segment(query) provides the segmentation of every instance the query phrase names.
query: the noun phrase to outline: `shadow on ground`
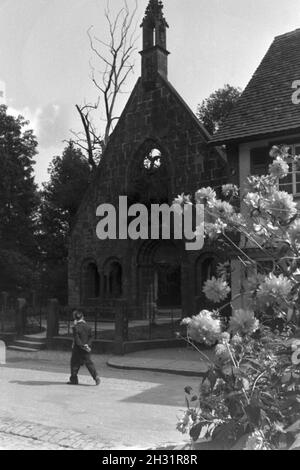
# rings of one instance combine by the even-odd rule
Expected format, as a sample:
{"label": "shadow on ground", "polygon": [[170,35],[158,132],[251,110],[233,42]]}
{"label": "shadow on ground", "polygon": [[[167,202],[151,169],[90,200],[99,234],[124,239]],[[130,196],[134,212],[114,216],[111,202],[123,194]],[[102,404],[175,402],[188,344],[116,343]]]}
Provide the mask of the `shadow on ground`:
{"label": "shadow on ground", "polygon": [[[21,385],[30,386],[41,386],[60,385],[69,385],[65,382],[45,381],[20,381],[14,380],[16,381],[10,381],[10,383]],[[78,387],[90,387],[94,385],[84,384],[79,384],[75,386]]]}

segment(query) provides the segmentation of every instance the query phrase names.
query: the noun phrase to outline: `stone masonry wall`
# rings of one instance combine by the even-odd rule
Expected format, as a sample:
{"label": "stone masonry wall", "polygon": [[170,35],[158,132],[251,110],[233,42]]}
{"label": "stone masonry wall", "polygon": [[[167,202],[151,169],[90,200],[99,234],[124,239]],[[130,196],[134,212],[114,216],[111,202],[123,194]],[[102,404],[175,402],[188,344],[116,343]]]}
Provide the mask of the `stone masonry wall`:
{"label": "stone masonry wall", "polygon": [[[123,292],[129,303],[136,304],[137,294],[137,253],[141,243],[124,240],[98,240],[96,236],[96,208],[102,203],[111,203],[117,206],[119,195],[126,195],[130,187],[130,172],[139,149],[146,140],[155,141],[167,156],[170,175],[170,204],[174,196],[183,193],[194,193],[199,187],[209,185],[217,188],[226,181],[226,164],[218,153],[207,145],[207,135],[195,117],[176,92],[163,78],[158,77],[155,89],[147,91],[143,87],[141,78],[137,83],[111,138],[94,181],[90,186],[78,213],[77,220],[70,240],[69,253],[69,304],[72,306],[80,304],[80,281],[82,264],[89,259],[97,263],[99,273],[103,272],[104,266],[109,258],[116,258],[121,261],[123,268]],[[187,291],[186,309],[192,311],[191,297],[194,293],[194,255],[185,257],[182,275],[183,291]]]}

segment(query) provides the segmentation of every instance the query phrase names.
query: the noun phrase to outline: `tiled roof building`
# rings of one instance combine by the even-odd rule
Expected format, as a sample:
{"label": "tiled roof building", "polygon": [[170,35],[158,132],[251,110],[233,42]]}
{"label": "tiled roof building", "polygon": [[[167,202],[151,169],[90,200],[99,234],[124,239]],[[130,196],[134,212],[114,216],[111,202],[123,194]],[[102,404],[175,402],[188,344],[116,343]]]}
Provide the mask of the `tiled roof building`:
{"label": "tiled roof building", "polygon": [[252,140],[272,136],[272,137],[290,134],[300,130],[300,106],[295,105],[296,100],[300,97],[300,92],[297,94],[297,89],[300,85],[300,29],[276,37],[262,61],[230,115],[224,126],[218,131],[211,141],[216,144],[227,144],[232,142]]}
{"label": "tiled roof building", "polygon": [[[293,156],[300,154],[300,29],[276,37],[255,73],[223,126],[211,139],[211,143],[215,145],[223,145],[226,152],[229,167],[230,181],[240,187],[244,195],[245,185],[248,176],[267,174],[269,165],[272,161],[270,157],[270,150],[273,145],[285,144],[289,146],[290,152]],[[300,201],[300,170],[296,164],[290,163],[290,173],[281,181],[279,188],[283,191],[293,194],[296,200]],[[240,261],[232,259],[232,298],[240,292],[241,280],[246,277]],[[234,302],[235,306],[244,308],[247,304],[247,300],[237,296],[238,300]],[[255,256],[259,258],[263,255],[258,251]],[[252,247],[248,243],[248,248]]]}

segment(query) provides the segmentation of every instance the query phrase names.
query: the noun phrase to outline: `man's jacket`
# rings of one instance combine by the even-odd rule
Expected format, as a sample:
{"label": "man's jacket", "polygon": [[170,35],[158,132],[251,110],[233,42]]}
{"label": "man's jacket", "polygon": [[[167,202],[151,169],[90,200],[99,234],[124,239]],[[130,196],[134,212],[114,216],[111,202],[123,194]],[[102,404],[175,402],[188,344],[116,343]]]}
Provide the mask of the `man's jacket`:
{"label": "man's jacket", "polygon": [[81,321],[77,322],[73,327],[73,334],[74,342],[73,344],[74,348],[84,351],[86,351],[87,350],[83,347],[87,344],[90,348],[91,347],[92,341],[92,331],[85,321]]}

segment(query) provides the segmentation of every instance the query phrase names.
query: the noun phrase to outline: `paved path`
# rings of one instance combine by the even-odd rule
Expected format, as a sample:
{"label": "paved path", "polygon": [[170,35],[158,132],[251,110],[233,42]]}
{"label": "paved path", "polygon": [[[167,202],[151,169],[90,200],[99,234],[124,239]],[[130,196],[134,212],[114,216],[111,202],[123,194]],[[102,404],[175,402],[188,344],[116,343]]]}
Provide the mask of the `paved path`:
{"label": "paved path", "polygon": [[117,449],[145,449],[182,444],[183,436],[176,431],[177,418],[185,408],[183,388],[187,385],[198,386],[198,379],[146,371],[134,371],[110,369],[105,364],[109,360],[109,356],[93,356],[101,373],[102,381],[98,388],[84,369],[80,377],[82,385],[73,387],[65,384],[68,377],[69,354],[46,351],[24,354],[8,352],[8,365],[0,368],[0,421],[2,428],[1,437],[25,435],[30,439],[30,446],[36,440],[36,449],[41,445],[57,446],[64,448],[83,448],[112,450]]}
{"label": "paved path", "polygon": [[[128,370],[145,370],[179,375],[184,376],[190,376],[199,377],[205,374],[209,366],[209,362],[213,359],[213,350],[203,350],[202,355],[193,349],[181,348],[175,348],[173,349],[165,349],[151,350],[133,353],[123,356],[110,356],[106,363],[111,367]],[[207,356],[207,360],[203,355]]]}

